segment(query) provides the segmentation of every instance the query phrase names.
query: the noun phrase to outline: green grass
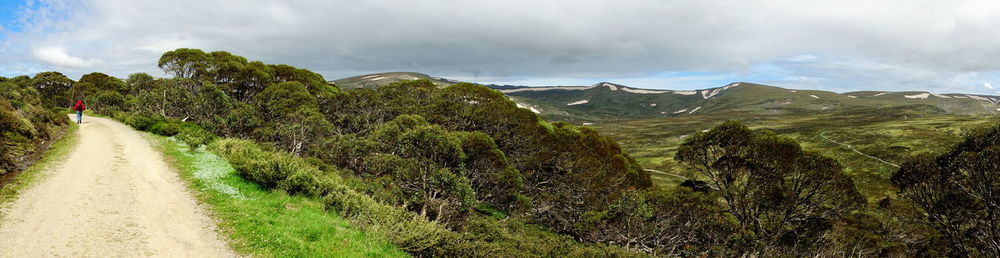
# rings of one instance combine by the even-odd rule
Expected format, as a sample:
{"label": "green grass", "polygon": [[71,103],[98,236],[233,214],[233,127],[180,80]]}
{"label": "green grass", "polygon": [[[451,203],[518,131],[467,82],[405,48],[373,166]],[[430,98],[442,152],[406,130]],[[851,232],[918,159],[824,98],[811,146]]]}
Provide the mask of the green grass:
{"label": "green grass", "polygon": [[238,176],[226,160],[201,148],[193,150],[180,141],[160,136],[150,136],[155,138],[171,163],[195,191],[198,198],[211,207],[214,217],[218,219],[221,232],[230,239],[230,244],[238,253],[251,256],[274,257],[404,257],[409,255],[387,241],[361,231],[339,216],[324,209],[324,205],[318,200],[301,196],[292,196],[285,193],[268,191]]}
{"label": "green grass", "polygon": [[[691,171],[673,159],[678,147],[689,137],[700,131],[710,129],[728,119],[738,120],[755,129],[766,128],[799,141],[804,149],[818,152],[838,160],[844,167],[847,174],[852,176],[858,189],[871,201],[895,195],[895,189],[889,185],[888,179],[897,168],[857,153],[847,147],[829,141],[818,135],[824,132],[827,138],[853,147],[863,153],[880,158],[890,163],[901,164],[911,155],[926,152],[937,152],[959,142],[962,131],[1000,122],[996,116],[977,116],[949,115],[923,111],[913,108],[872,108],[845,111],[808,114],[765,116],[749,113],[731,113],[723,115],[704,115],[628,121],[599,124],[594,126],[602,133],[616,139],[643,167],[680,175],[698,178]],[[666,187],[673,187],[678,185],[683,179],[663,174],[651,173],[655,185]]]}
{"label": "green grass", "polygon": [[[29,186],[45,177],[46,174],[42,172],[63,160],[72,150],[79,140],[79,134],[77,134],[78,126],[74,123],[70,123],[65,132],[57,141],[52,144],[39,160],[34,163],[1,188],[0,189],[0,211],[17,198],[19,194]],[[0,218],[4,215],[0,213]]]}

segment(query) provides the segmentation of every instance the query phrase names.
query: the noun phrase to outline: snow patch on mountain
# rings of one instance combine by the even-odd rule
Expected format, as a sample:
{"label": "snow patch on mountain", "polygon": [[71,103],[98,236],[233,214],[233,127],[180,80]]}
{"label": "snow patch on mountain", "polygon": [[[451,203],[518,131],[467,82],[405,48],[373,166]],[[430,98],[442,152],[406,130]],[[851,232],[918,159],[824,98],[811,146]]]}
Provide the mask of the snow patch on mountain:
{"label": "snow patch on mountain", "polygon": [[712,89],[708,89],[699,91],[703,97],[704,99],[708,99],[721,93],[726,90],[730,89],[730,88],[739,86],[742,84],[738,82],[736,83],[732,83],[726,86],[718,88]]}
{"label": "snow patch on mountain", "polygon": [[811,97],[816,99],[820,99],[821,98],[815,95],[808,95]]}
{"label": "snow patch on mountain", "polygon": [[682,109],[675,112],[672,114],[678,114],[683,113],[688,111],[688,109],[686,108],[684,109]]}
{"label": "snow patch on mountain", "polygon": [[947,98],[945,99],[951,98],[950,96],[938,94],[932,94],[933,96],[941,98]]}
{"label": "snow patch on mountain", "polygon": [[908,95],[904,95],[905,98],[912,99],[927,99],[930,95],[930,93],[920,93],[922,94]]}
{"label": "snow patch on mountain", "polygon": [[541,112],[539,110],[532,106],[530,106],[515,102],[516,106],[519,108],[524,108],[528,109],[533,112],[537,114],[540,114]]}
{"label": "snow patch on mountain", "polygon": [[717,89],[707,90],[701,90],[700,92],[704,99],[708,99],[720,93],[724,89],[722,88],[715,88]]}
{"label": "snow patch on mountain", "polygon": [[672,93],[676,94],[681,95],[693,95],[698,94],[698,91],[675,91]]}
{"label": "snow patch on mountain", "polygon": [[996,99],[980,96],[974,95],[965,95],[968,97],[975,100],[992,103],[996,104],[999,101]]}
{"label": "snow patch on mountain", "polygon": [[688,114],[692,114],[697,111],[701,109],[701,106],[699,106],[689,112],[688,113]]}
{"label": "snow patch on mountain", "polygon": [[849,95],[846,97],[854,99],[858,97],[857,96]]}
{"label": "snow patch on mountain", "polygon": [[584,104],[589,103],[589,100],[581,100],[577,101],[565,104],[568,106]]}
{"label": "snow patch on mountain", "polygon": [[881,96],[889,93],[887,92],[883,92],[879,93],[873,96]]}
{"label": "snow patch on mountain", "polygon": [[637,89],[625,87],[621,87],[621,90],[632,93],[647,94],[656,94],[669,93],[672,91],[661,90],[657,90]]}

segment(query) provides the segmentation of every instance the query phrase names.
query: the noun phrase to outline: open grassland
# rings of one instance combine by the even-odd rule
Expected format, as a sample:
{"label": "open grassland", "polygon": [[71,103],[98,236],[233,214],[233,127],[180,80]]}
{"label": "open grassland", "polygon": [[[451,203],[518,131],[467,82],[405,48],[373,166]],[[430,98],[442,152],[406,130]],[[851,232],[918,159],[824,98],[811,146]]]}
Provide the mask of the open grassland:
{"label": "open grassland", "polygon": [[807,115],[765,116],[745,114],[693,116],[629,121],[594,125],[598,130],[617,140],[644,168],[655,170],[650,173],[656,185],[663,187],[673,187],[684,181],[682,177],[697,178],[690,170],[679,164],[673,158],[679,146],[690,136],[713,127],[727,120],[738,120],[755,129],[769,129],[799,141],[804,149],[818,152],[838,160],[845,168],[845,172],[853,177],[858,188],[870,201],[894,195],[894,190],[888,183],[888,179],[897,168],[893,164],[900,164],[911,155],[926,152],[937,152],[959,142],[961,134],[968,129],[999,123],[1000,118],[991,116],[967,116],[936,114],[904,109],[860,109],[846,112],[824,113]]}

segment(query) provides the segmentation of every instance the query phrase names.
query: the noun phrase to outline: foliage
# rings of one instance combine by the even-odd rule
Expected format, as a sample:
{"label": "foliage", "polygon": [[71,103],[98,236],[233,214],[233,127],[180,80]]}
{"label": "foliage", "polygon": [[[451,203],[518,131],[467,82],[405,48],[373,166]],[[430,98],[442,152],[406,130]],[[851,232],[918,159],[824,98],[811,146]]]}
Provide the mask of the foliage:
{"label": "foliage", "polygon": [[399,208],[382,204],[367,196],[352,190],[343,185],[337,173],[325,173],[301,159],[286,153],[269,151],[251,142],[238,140],[225,139],[217,141],[209,147],[227,159],[241,176],[266,188],[275,188],[294,193],[301,193],[323,197],[323,201],[327,206],[340,212],[344,216],[356,220],[359,225],[369,231],[385,236],[405,250],[413,252],[421,251],[437,244],[444,229],[434,223]]}
{"label": "foliage", "polygon": [[950,249],[949,255],[958,256],[1000,256],[1000,219],[997,214],[1000,210],[1000,197],[996,194],[1000,189],[1000,181],[997,173],[1000,169],[1000,125],[990,127],[975,130],[965,136],[964,140],[947,151],[938,155],[925,154],[916,156],[906,162],[891,178],[892,184],[899,188],[900,195],[921,209],[927,216],[921,221],[937,231],[947,242]]}
{"label": "foliage", "polygon": [[718,191],[730,214],[739,222],[739,230],[750,234],[754,242],[745,248],[762,254],[788,252],[802,252],[821,247],[815,243],[826,241],[822,237],[834,221],[866,201],[857,191],[851,178],[844,174],[839,163],[834,160],[815,153],[805,151],[793,140],[778,136],[769,131],[752,131],[739,123],[731,121],[722,124],[707,132],[697,134],[686,141],[677,152],[676,160],[689,165],[708,180],[709,184]]}
{"label": "foliage", "polygon": [[43,97],[45,101],[42,106],[49,107],[69,107],[73,104],[72,101],[70,91],[73,85],[73,81],[62,74],[57,72],[43,72],[37,74],[32,78],[30,83]]}
{"label": "foliage", "polygon": [[614,202],[607,211],[587,213],[586,223],[580,225],[589,229],[583,237],[591,241],[622,245],[626,248],[662,256],[698,256],[707,254],[731,256],[738,254],[737,250],[728,250],[724,248],[729,237],[734,232],[734,226],[724,214],[724,209],[716,201],[719,195],[695,192],[685,188],[675,188],[671,190],[653,189],[644,191],[630,192]]}
{"label": "foliage", "polygon": [[240,177],[227,161],[203,149],[192,150],[181,143],[163,138],[158,138],[163,151],[178,170],[182,178],[189,182],[202,201],[208,205],[216,216],[222,233],[227,235],[232,247],[242,255],[265,257],[352,257],[357,256],[396,257],[407,256],[404,252],[385,239],[365,232],[351,224],[349,220],[327,210],[323,203],[313,198],[271,191]]}
{"label": "foliage", "polygon": [[344,171],[323,171],[304,160],[284,152],[272,151],[247,140],[223,139],[210,144],[209,148],[227,159],[237,172],[250,181],[280,190],[300,193],[312,196],[322,196],[322,201],[326,207],[339,213],[367,232],[387,239],[404,250],[422,256],[440,256],[483,257],[501,254],[514,256],[559,255],[584,256],[639,256],[613,247],[594,245],[583,245],[565,236],[556,235],[522,221],[499,220],[475,214],[471,214],[464,233],[451,232],[442,225],[400,207],[386,204],[351,188],[347,182],[339,176]]}
{"label": "foliage", "polygon": [[[37,80],[20,77],[11,79],[0,77],[0,174],[20,171],[24,169],[42,153],[54,140],[60,136],[68,124],[67,119],[62,111],[45,108],[47,100],[36,87]],[[45,91],[53,90],[61,85],[54,84]],[[42,76],[59,76],[56,74],[48,74]]]}

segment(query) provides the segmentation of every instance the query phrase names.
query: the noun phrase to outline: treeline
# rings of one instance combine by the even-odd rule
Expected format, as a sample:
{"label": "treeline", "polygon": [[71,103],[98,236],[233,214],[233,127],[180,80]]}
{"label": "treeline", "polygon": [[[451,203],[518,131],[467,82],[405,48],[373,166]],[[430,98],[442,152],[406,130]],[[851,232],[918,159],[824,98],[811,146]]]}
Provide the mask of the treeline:
{"label": "treeline", "polygon": [[23,170],[43,151],[57,138],[61,136],[68,124],[65,109],[52,108],[45,102],[46,98],[39,92],[47,86],[39,83],[40,81],[24,76],[10,78],[0,77],[0,175]]}
{"label": "treeline", "polygon": [[406,81],[371,89],[341,90],[314,72],[285,65],[263,64],[224,52],[179,49],[165,53],[157,64],[174,78],[163,79],[138,72],[123,80],[95,72],[75,81],[52,71],[25,78],[43,97],[39,100],[51,107],[68,107],[74,99],[85,99],[95,112],[110,115],[136,128],[179,138],[193,146],[207,145],[231,161],[240,175],[267,188],[316,197],[366,230],[380,234],[411,253],[434,256],[559,256],[630,256],[624,250],[663,256],[901,256],[996,255],[996,205],[990,191],[995,191],[996,150],[1000,144],[996,130],[970,135],[968,141],[943,156],[918,158],[906,165],[891,180],[900,190],[900,200],[887,199],[869,204],[835,160],[802,149],[797,142],[765,130],[751,130],[733,121],[687,139],[675,157],[705,180],[666,189],[653,187],[648,174],[612,140],[587,127],[548,122],[517,106],[501,93],[483,86],[464,83],[440,89],[427,80]]}

